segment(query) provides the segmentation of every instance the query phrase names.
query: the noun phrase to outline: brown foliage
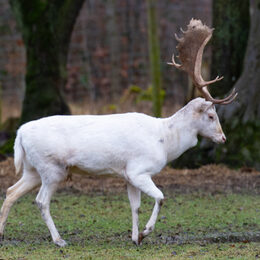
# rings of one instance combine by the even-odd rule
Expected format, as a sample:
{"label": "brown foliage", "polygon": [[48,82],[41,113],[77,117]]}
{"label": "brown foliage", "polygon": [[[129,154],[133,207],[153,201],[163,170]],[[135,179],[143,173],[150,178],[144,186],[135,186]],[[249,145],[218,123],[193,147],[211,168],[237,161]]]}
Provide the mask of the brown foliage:
{"label": "brown foliage", "polygon": [[[232,170],[223,165],[207,165],[197,169],[184,169],[180,170],[167,167],[153,179],[160,189],[161,188],[177,192],[186,192],[197,191],[199,190],[211,193],[222,192],[234,192],[249,191],[258,193],[260,186],[260,172],[257,171],[251,168],[242,168],[238,170]],[[61,186],[61,189],[79,191],[84,193],[99,192],[120,192],[125,191],[126,185],[125,181],[121,178],[113,176],[109,177],[100,177],[85,175],[74,174],[71,181],[64,182]],[[16,182],[20,176],[16,176],[13,164],[13,158],[8,158],[8,159],[0,163],[0,193],[5,192],[7,188]]]}

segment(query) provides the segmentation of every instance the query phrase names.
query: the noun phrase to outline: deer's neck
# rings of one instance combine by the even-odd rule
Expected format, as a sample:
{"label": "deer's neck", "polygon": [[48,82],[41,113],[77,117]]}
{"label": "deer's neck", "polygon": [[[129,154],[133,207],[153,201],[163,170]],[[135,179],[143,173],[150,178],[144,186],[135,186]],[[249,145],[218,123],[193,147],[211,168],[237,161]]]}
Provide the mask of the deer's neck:
{"label": "deer's neck", "polygon": [[198,131],[194,127],[194,123],[192,118],[189,117],[191,116],[184,111],[186,110],[180,110],[171,117],[164,120],[163,124],[164,124],[164,142],[167,155],[167,163],[179,157],[183,153],[190,148],[196,146],[198,139],[197,140]]}

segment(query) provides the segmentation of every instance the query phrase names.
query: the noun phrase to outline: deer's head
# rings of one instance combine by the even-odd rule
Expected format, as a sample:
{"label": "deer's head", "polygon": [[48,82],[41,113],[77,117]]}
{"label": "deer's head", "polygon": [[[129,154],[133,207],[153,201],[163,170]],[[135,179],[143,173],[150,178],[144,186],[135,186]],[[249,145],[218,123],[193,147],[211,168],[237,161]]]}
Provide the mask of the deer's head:
{"label": "deer's head", "polygon": [[221,126],[219,120],[214,104],[210,101],[207,101],[203,98],[196,98],[189,102],[187,106],[187,110],[189,110],[189,115],[192,119],[191,120],[194,128],[197,130],[198,134],[202,136],[210,139],[214,142],[219,143],[224,143],[226,140],[225,134],[224,134]]}
{"label": "deer's head", "polygon": [[199,98],[193,100],[190,103],[194,105],[194,115],[197,119],[197,126],[199,130],[199,134],[210,139],[215,142],[219,143],[223,143],[227,140],[221,128],[214,104],[218,104],[225,105],[230,103],[238,96],[234,88],[230,95],[222,99],[216,99],[212,97],[208,90],[207,86],[224,78],[217,76],[214,80],[206,81],[201,77],[201,67],[204,48],[212,36],[213,29],[210,28],[205,25],[204,26],[200,20],[191,19],[186,31],[181,30],[184,36],[180,38],[175,34],[176,39],[179,43],[176,48],[178,49],[179,53],[178,57],[182,64],[176,64],[173,54],[172,58],[172,62],[167,64],[174,66],[179,69],[183,70],[188,73],[192,80],[194,85],[195,85],[205,99]]}

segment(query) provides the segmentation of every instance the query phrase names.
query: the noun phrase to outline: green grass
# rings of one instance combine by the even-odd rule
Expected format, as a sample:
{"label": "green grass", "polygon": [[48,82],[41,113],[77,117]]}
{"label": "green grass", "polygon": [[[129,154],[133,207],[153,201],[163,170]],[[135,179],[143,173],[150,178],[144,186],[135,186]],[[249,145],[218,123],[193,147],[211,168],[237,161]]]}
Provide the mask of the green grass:
{"label": "green grass", "polygon": [[[39,211],[33,202],[35,195],[31,194],[19,200],[13,207],[9,216],[5,234],[5,240],[0,247],[0,259],[59,259],[63,258],[74,259],[165,259],[169,258],[182,259],[255,259],[260,253],[260,243],[249,242],[247,238],[242,242],[238,243],[231,242],[227,243],[209,243],[203,239],[209,236],[221,237],[238,231],[243,237],[243,232],[254,233],[260,231],[260,200],[257,195],[243,194],[225,194],[209,195],[197,193],[183,194],[166,194],[167,199],[162,208],[155,230],[152,235],[144,240],[142,246],[136,247],[131,241],[131,219],[130,208],[126,193],[101,195],[95,194],[87,195],[71,193],[58,193],[53,198],[51,210],[54,221],[62,237],[68,242],[68,246],[64,248],[58,248],[52,243],[48,230],[41,218]],[[143,228],[151,213],[153,205],[153,200],[143,195],[140,213],[140,228]],[[171,237],[178,237],[177,243],[165,243]]]}

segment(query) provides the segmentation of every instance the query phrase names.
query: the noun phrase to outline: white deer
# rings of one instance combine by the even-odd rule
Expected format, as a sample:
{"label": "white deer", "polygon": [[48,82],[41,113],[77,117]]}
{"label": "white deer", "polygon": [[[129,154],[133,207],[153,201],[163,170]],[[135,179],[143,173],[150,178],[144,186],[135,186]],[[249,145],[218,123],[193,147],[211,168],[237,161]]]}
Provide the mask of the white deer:
{"label": "white deer", "polygon": [[[21,179],[7,190],[6,197],[1,209],[0,222],[0,235],[2,239],[6,221],[11,207],[17,199],[36,187],[42,185],[36,198],[36,202],[40,209],[42,217],[50,232],[54,243],[60,246],[65,246],[66,242],[62,239],[57,230],[50,214],[50,200],[58,185],[72,172],[77,171],[82,173],[99,175],[104,174],[117,174],[126,180],[132,215],[132,240],[138,245],[154,228],[164,197],[163,193],[158,189],[152,180],[152,176],[160,172],[167,163],[175,159],[188,149],[196,145],[198,135],[206,137],[217,143],[224,143],[226,138],[222,130],[215,110],[214,103],[226,104],[231,102],[236,96],[233,91],[229,97],[221,100],[217,100],[211,97],[205,86],[218,80],[207,82],[203,81],[200,75],[201,58],[196,54],[194,66],[188,66],[184,58],[186,49],[192,44],[191,35],[196,43],[199,39],[202,43],[195,45],[194,53],[202,54],[203,48],[212,32],[199,21],[192,20],[179,44],[180,59],[183,63],[182,68],[192,75],[194,83],[202,92],[205,98],[197,98],[191,101],[184,107],[172,116],[164,119],[156,118],[140,113],[131,113],[97,116],[86,115],[82,116],[51,116],[27,123],[21,126],[18,131],[14,146],[15,156],[14,160],[17,173],[23,172]],[[138,210],[140,206],[141,191],[155,199],[155,204],[150,218],[143,231],[139,234],[138,225]],[[173,59],[173,65],[180,67]]]}

